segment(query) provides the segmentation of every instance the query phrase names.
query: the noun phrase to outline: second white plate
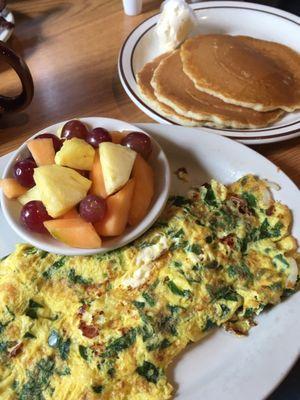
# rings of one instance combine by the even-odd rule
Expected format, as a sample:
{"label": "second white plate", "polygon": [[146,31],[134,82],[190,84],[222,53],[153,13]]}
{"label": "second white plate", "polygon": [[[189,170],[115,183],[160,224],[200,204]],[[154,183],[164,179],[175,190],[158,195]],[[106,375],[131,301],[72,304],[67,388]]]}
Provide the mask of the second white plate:
{"label": "second white plate", "polygon": [[[252,3],[225,1],[204,2],[195,3],[191,5],[195,11],[200,22],[199,33],[219,33],[235,35],[241,34],[284,44],[300,52],[300,18],[289,13],[270,7]],[[118,65],[120,78],[124,88],[131,100],[145,113],[158,122],[172,124],[176,123],[164,117],[144,102],[140,96],[137,86],[135,75],[146,63],[161,53],[155,31],[155,27],[159,17],[158,14],[142,22],[132,31],[125,41],[120,52]],[[247,144],[257,144],[283,141],[300,136],[300,111],[288,114],[282,119],[271,126],[260,129],[227,129],[199,128],[199,132],[209,131],[238,140]]]}

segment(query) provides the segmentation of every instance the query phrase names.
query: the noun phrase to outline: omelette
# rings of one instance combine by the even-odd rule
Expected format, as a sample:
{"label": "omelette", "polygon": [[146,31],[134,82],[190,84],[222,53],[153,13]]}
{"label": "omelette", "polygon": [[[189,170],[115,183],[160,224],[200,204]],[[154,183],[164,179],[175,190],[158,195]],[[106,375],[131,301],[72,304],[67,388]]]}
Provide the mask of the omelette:
{"label": "omelette", "polygon": [[292,216],[288,207],[272,199],[266,182],[248,174],[228,187],[214,180],[199,187],[193,188],[186,197],[176,196],[171,197],[165,210],[158,222],[140,238],[128,246],[108,253],[84,257],[68,257],[51,254],[26,244],[18,245],[15,251],[2,261],[0,267],[0,399],[40,400],[49,399],[66,400],[123,399],[134,400],[171,399],[173,390],[166,376],[167,368],[174,358],[191,342],[196,342],[219,326],[244,336],[255,323],[255,318],[265,307],[276,304],[283,298],[295,292],[299,286],[299,257],[296,240],[290,235]]}

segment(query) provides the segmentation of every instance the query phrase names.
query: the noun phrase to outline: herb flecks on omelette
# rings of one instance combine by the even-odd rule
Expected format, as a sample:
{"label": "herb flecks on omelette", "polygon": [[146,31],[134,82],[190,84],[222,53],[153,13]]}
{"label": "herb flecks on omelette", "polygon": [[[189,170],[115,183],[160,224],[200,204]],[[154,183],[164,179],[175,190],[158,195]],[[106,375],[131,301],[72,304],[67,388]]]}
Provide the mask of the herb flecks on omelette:
{"label": "herb flecks on omelette", "polygon": [[217,326],[245,335],[255,323],[254,319],[266,306],[278,303],[282,297],[296,292],[299,281],[297,242],[290,234],[291,214],[287,207],[271,198],[266,182],[249,175],[226,187],[214,180],[191,191],[188,197],[172,196],[163,215],[153,228],[132,244],[113,252],[87,257],[63,257],[43,252],[27,245],[19,245],[15,252],[1,261],[0,290],[0,397],[24,400],[59,399],[169,399],[173,390],[165,375],[166,368],[189,342],[199,340]]}

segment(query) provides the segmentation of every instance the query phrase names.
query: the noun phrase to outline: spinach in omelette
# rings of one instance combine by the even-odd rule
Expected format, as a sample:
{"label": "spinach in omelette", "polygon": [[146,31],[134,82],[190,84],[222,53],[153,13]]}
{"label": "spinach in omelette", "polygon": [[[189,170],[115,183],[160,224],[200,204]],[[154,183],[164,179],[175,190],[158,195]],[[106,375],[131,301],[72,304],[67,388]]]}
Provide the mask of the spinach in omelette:
{"label": "spinach in omelette", "polygon": [[271,199],[266,183],[251,174],[226,187],[214,180],[192,191],[189,197],[176,196],[171,198],[162,217],[146,234],[129,246],[109,253],[86,257],[63,257],[48,253],[26,245],[19,245],[14,252],[0,263],[0,399],[36,400],[53,399],[65,400],[120,399],[170,399],[173,387],[167,382],[165,371],[174,358],[191,342],[198,341],[215,327],[222,327],[240,334],[246,334],[255,323],[254,319],[266,306],[277,304],[283,297],[296,291],[299,285],[297,243],[290,233],[291,213],[286,206]]}

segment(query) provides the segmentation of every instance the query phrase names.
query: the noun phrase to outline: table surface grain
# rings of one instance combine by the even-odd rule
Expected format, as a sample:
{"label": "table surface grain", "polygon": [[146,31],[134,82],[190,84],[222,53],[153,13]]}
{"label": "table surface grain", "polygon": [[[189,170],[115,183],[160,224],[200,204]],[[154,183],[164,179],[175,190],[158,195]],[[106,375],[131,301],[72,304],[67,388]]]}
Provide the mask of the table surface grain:
{"label": "table surface grain", "polygon": [[[158,12],[161,1],[151,0],[144,0],[143,12],[140,16],[131,17],[124,15],[121,0],[58,0],[10,0],[9,5],[15,16],[16,28],[12,37],[9,41],[10,46],[22,55],[28,64],[33,76],[35,87],[35,95],[32,103],[24,112],[0,117],[0,155],[5,154],[20,145],[29,136],[43,128],[59,121],[82,116],[102,116],[120,119],[130,122],[154,122],[135,106],[125,94],[117,74],[117,58],[121,44],[134,27],[146,18]],[[256,150],[272,161],[300,186],[300,137],[290,141],[267,145],[254,146]],[[20,88],[14,72],[4,65],[0,65],[0,94],[15,94]],[[293,381],[286,381],[271,398],[284,399],[290,393],[288,397],[298,399],[299,393],[294,398],[288,390],[293,386]],[[295,376],[295,368],[290,376]]]}

